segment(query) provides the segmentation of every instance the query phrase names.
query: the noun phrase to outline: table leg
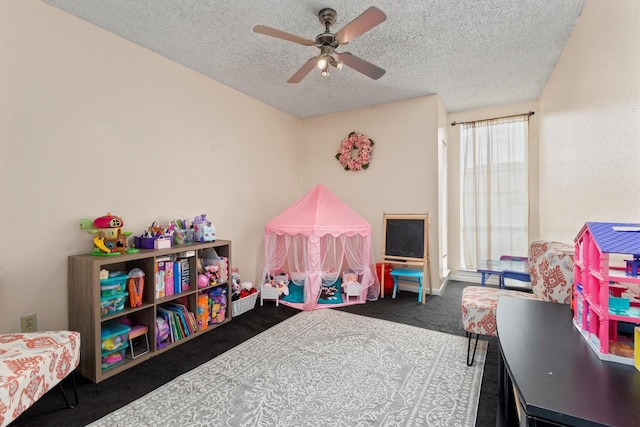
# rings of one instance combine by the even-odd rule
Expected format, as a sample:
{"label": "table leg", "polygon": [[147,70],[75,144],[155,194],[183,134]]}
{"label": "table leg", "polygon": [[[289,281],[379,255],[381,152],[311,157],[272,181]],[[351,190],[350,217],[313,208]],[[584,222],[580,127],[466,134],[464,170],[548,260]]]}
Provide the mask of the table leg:
{"label": "table leg", "polygon": [[499,389],[498,393],[499,401],[499,405],[503,411],[504,418],[508,425],[518,425],[518,418],[516,404],[516,397],[514,394],[513,384],[503,359],[501,348],[498,363],[499,374],[498,383]]}
{"label": "table leg", "polygon": [[491,275],[488,273],[483,273],[485,272],[481,273],[481,286],[483,286],[484,287],[488,278]]}

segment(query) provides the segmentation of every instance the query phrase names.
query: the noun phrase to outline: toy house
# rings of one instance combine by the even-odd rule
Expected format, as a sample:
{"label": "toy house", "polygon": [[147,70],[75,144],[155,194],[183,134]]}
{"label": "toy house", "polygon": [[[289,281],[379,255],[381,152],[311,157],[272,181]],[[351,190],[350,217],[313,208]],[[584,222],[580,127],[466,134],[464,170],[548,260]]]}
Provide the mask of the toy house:
{"label": "toy house", "polygon": [[640,276],[636,275],[637,270],[628,268],[629,260],[636,260],[640,251],[640,224],[631,224],[588,222],[583,227],[575,239],[574,300],[574,324],[601,359],[633,365],[634,361],[633,325],[640,325]]}

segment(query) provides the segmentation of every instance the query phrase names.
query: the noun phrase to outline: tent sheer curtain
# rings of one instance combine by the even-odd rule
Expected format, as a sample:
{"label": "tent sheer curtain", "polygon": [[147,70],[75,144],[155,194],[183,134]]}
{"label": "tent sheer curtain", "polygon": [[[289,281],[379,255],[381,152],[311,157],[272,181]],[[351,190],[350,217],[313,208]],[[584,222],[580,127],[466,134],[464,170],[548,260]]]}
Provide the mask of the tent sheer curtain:
{"label": "tent sheer curtain", "polygon": [[336,236],[329,234],[320,236],[316,235],[266,233],[265,238],[265,261],[262,276],[258,283],[262,283],[268,275],[274,276],[283,272],[288,273],[292,282],[299,286],[305,285],[305,299],[309,308],[316,304],[319,294],[321,282],[334,282],[341,272],[351,270],[358,275],[367,295],[367,299],[377,299],[380,291],[380,286],[376,274],[371,270],[376,267],[371,264],[373,253],[370,247],[370,236],[340,234]]}
{"label": "tent sheer curtain", "polygon": [[471,122],[461,124],[461,268],[475,269],[482,259],[497,259],[502,255],[526,255],[528,246],[529,199],[528,176],[528,139],[529,115],[524,115]]}

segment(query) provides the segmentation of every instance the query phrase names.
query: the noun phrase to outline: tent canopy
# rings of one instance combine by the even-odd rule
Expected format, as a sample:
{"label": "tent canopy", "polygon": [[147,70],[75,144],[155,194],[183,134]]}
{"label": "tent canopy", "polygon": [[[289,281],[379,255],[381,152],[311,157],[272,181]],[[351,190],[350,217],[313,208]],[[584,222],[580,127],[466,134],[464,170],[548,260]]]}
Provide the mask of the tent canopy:
{"label": "tent canopy", "polygon": [[[274,218],[265,227],[265,257],[262,278],[282,272],[293,273],[299,278],[297,282],[304,285],[304,301],[297,304],[293,303],[288,305],[307,310],[316,308],[322,285],[328,278],[350,269],[358,275],[362,289],[362,296],[358,302],[376,298],[379,291],[379,284],[371,265],[371,225],[321,184],[317,186]],[[340,305],[349,305],[348,301]]]}
{"label": "tent canopy", "polygon": [[307,236],[314,234],[321,237],[327,234],[335,236],[343,234],[351,235],[358,234],[363,236],[370,235],[371,225],[341,200],[322,185],[317,185],[303,197],[283,211],[269,222],[266,226],[266,233],[287,234],[293,235],[300,234]]}

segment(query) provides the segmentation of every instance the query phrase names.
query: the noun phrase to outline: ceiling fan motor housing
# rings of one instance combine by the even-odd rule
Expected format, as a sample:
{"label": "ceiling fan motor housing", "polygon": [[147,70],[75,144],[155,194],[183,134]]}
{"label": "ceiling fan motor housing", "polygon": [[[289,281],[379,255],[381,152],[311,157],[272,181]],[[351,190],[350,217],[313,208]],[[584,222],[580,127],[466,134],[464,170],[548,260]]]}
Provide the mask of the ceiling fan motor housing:
{"label": "ceiling fan motor housing", "polygon": [[326,27],[328,32],[328,27],[329,27],[335,23],[337,15],[337,13],[334,9],[330,8],[324,8],[319,11],[318,16],[320,23],[322,23]]}
{"label": "ceiling fan motor housing", "polygon": [[320,34],[316,37],[315,41],[315,45],[320,48],[327,46],[329,46],[333,48],[337,48],[339,46],[339,42],[336,40],[336,36],[334,34],[325,32],[325,33]]}

